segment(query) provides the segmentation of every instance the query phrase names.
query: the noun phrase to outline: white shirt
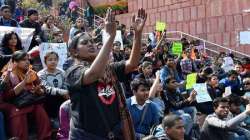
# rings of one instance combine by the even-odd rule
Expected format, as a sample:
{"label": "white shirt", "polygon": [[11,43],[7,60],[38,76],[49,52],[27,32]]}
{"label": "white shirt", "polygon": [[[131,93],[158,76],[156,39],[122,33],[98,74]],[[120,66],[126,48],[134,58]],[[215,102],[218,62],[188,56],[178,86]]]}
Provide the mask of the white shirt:
{"label": "white shirt", "polygon": [[137,101],[135,96],[132,96],[131,99],[131,105],[136,105],[136,106],[139,110],[143,110],[144,106],[148,103],[152,103],[151,102],[150,100],[146,100],[144,104],[143,105],[139,105]]}

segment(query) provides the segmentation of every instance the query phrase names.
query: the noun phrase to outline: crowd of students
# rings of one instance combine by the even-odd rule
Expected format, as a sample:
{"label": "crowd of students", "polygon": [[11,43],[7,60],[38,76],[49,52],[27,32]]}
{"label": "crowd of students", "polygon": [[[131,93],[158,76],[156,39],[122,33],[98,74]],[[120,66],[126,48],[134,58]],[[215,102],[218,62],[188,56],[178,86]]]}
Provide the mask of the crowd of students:
{"label": "crowd of students", "polygon": [[[43,139],[76,140],[81,139],[88,140],[117,139],[132,140],[139,139],[150,140],[154,139],[165,140],[250,140],[250,104],[250,58],[237,58],[222,51],[218,56],[209,57],[201,47],[198,41],[191,41],[185,38],[180,41],[183,47],[183,52],[177,55],[172,52],[174,42],[166,39],[165,31],[159,34],[154,32],[147,40],[142,40],[142,32],[148,15],[144,9],[139,9],[137,14],[132,17],[132,26],[126,31],[126,25],[121,25],[116,21],[111,9],[108,9],[106,16],[102,24],[97,28],[88,27],[85,20],[81,17],[77,18],[69,33],[68,48],[68,58],[63,66],[63,70],[57,67],[60,58],[57,52],[48,52],[44,58],[45,67],[43,68],[39,55],[35,54],[32,48],[37,47],[42,42],[63,42],[62,35],[63,30],[56,26],[53,15],[48,15],[43,22],[38,22],[39,12],[34,9],[29,9],[27,13],[27,19],[19,22],[12,18],[11,9],[8,5],[3,5],[0,10],[2,15],[0,19],[0,26],[35,28],[34,35],[28,53],[24,51],[20,37],[14,31],[5,33],[1,42],[0,51],[0,67],[1,71],[0,86],[0,139],[18,139],[23,140],[34,139],[45,140]],[[197,74],[195,83],[205,83],[211,101],[197,102],[196,97],[200,93],[194,89],[186,88],[187,78],[192,73]],[[123,42],[114,41],[117,30],[121,30]],[[102,42],[102,32],[106,32],[107,40]],[[233,61],[233,65],[228,66],[226,62],[229,59]]]}

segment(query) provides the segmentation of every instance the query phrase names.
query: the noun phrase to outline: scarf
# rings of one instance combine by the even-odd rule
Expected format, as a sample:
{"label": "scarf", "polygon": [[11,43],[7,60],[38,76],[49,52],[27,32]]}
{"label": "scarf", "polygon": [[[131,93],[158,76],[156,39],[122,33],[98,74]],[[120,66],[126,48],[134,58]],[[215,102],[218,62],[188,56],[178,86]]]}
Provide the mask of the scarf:
{"label": "scarf", "polygon": [[[26,73],[24,73],[24,71],[17,67],[13,67],[12,71],[10,75],[10,80],[12,84],[13,85],[15,86],[23,80],[24,80]],[[30,73],[26,83],[25,87],[27,90],[31,89],[36,85],[35,81],[39,80],[38,79],[37,73],[33,70],[32,71],[32,66],[30,65],[28,70],[26,71],[30,71]]]}

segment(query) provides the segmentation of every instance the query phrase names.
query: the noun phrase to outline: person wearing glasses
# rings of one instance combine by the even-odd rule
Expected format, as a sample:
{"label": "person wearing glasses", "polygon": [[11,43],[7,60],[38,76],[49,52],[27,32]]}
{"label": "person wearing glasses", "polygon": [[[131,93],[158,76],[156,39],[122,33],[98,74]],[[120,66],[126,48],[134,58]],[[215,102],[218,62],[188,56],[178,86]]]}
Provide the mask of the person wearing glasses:
{"label": "person wearing glasses", "polygon": [[13,19],[12,20],[12,16],[11,7],[8,5],[2,5],[0,9],[2,17],[0,17],[0,26],[6,26],[15,27],[19,27],[19,25],[17,21]]}

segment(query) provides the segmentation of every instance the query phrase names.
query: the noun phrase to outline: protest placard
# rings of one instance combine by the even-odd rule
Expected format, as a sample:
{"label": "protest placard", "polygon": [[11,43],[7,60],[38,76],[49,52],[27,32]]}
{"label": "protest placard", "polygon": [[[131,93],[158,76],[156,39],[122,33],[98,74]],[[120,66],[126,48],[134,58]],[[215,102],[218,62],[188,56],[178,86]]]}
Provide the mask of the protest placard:
{"label": "protest placard", "polygon": [[234,63],[232,58],[230,57],[224,57],[223,59],[224,61],[221,67],[223,68],[225,72],[227,72],[234,69]]}
{"label": "protest placard", "polygon": [[186,82],[187,80],[186,84],[187,82],[186,86],[186,89],[190,89],[194,87],[193,86],[195,83],[196,85],[197,73],[190,73],[192,74],[188,74],[187,77]]}
{"label": "protest placard", "polygon": [[40,44],[39,48],[40,56],[43,66],[43,67],[47,67],[46,66],[44,62],[44,57],[48,52],[52,52],[52,51],[57,53],[59,56],[58,68],[62,69],[63,67],[63,65],[67,59],[67,44],[65,43],[44,43]]}
{"label": "protest placard", "polygon": [[227,87],[225,87],[225,92],[223,93],[223,97],[226,97],[232,94],[231,87],[229,86]]}
{"label": "protest placard", "polygon": [[200,103],[212,101],[212,100],[209,94],[207,89],[207,85],[204,83],[198,83],[193,85],[193,89],[197,92],[196,99],[197,103]]}
{"label": "protest placard", "polygon": [[0,42],[3,38],[4,34],[9,32],[13,31],[17,33],[22,42],[22,46],[23,46],[25,51],[27,51],[29,48],[31,41],[33,37],[33,32],[34,34],[35,29],[31,28],[27,28],[13,27],[0,26]]}
{"label": "protest placard", "polygon": [[160,31],[163,32],[166,28],[166,23],[164,22],[157,21],[156,24],[156,31]]}
{"label": "protest placard", "polygon": [[182,43],[178,42],[174,42],[172,46],[172,53],[176,55],[181,55],[183,50],[183,46]]}
{"label": "protest placard", "polygon": [[195,46],[195,47],[198,51],[199,52],[204,52],[205,47],[203,46],[205,45],[197,45],[199,46]]}
{"label": "protest placard", "polygon": [[[123,50],[124,49],[122,37],[121,30],[117,30],[116,33],[116,35],[114,41],[115,43],[117,41],[121,43],[121,50]],[[107,32],[106,34],[105,30],[102,30],[102,39],[103,45],[107,40],[107,36],[108,38]]]}

